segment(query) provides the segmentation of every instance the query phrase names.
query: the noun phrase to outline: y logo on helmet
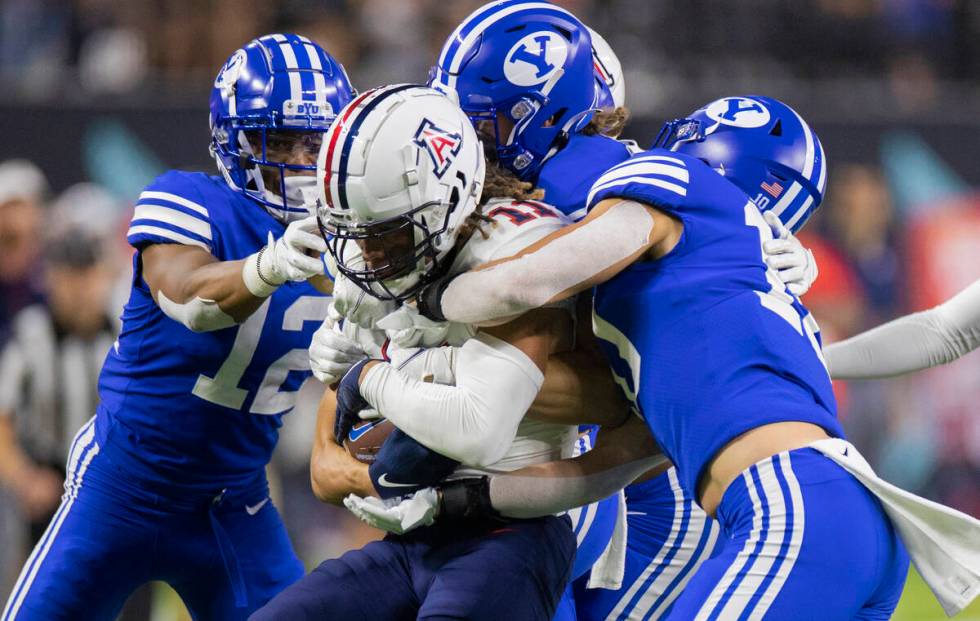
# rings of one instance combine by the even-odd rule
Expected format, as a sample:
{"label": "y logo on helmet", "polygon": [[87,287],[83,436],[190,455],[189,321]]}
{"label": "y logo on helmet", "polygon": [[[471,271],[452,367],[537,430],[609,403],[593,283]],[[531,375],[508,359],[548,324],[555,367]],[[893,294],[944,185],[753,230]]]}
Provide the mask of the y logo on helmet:
{"label": "y logo on helmet", "polygon": [[413,142],[421,149],[427,153],[432,161],[437,178],[441,178],[448,169],[454,158],[459,153],[462,143],[462,138],[460,134],[447,131],[440,128],[425,117],[420,125],[415,134]]}
{"label": "y logo on helmet", "polygon": [[236,82],[247,59],[247,55],[244,49],[239,49],[234,54],[221,69],[214,83],[214,88],[231,88]]}
{"label": "y logo on helmet", "polygon": [[333,110],[331,104],[326,101],[308,101],[304,100],[286,99],[283,104],[283,114],[286,116],[326,116],[333,115]]}
{"label": "y logo on helmet", "polygon": [[505,77],[512,83],[519,86],[532,86],[546,82],[556,71],[564,66],[568,55],[568,45],[565,39],[553,32],[541,31],[526,36],[516,43],[507,54],[504,66]]}
{"label": "y logo on helmet", "polygon": [[743,128],[755,128],[765,126],[770,121],[770,112],[762,103],[748,98],[735,97],[718,100],[710,104],[705,112],[708,117],[721,124]]}

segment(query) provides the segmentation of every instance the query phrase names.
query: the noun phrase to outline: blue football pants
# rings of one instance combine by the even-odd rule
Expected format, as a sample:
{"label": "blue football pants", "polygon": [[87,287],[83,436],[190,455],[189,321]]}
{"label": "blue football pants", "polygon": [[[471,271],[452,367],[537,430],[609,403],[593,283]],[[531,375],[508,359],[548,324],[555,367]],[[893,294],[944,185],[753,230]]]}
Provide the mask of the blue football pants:
{"label": "blue football pants", "polygon": [[304,573],[303,567],[292,548],[278,512],[269,500],[266,484],[239,494],[232,491],[205,500],[183,497],[178,489],[166,496],[151,494],[133,483],[111,464],[111,448],[100,447],[95,438],[92,420],[81,429],[70,450],[63,502],[26,563],[3,611],[1,621],[112,621],[129,595],[141,584],[155,579],[167,582],[177,591],[195,619],[241,621]]}

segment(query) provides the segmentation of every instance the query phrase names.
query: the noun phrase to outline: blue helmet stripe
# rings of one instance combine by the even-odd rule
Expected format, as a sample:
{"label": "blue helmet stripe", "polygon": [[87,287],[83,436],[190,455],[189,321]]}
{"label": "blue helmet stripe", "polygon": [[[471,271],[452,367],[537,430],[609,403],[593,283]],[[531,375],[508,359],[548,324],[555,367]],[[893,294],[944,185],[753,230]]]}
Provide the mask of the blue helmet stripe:
{"label": "blue helmet stripe", "polygon": [[375,107],[382,101],[391,95],[405,90],[419,87],[414,84],[402,84],[390,88],[367,103],[350,125],[342,147],[338,169],[338,179],[337,183],[340,208],[348,209],[346,189],[347,166],[353,142],[361,125]]}

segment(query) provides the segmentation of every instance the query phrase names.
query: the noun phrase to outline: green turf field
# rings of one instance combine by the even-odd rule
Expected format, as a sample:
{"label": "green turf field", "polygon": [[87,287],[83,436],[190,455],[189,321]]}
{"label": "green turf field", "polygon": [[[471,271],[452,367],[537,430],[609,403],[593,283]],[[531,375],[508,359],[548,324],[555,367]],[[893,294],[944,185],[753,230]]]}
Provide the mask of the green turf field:
{"label": "green turf field", "polygon": [[[893,617],[893,621],[939,621],[947,619],[942,609],[931,592],[916,571],[911,569],[902,599]],[[955,617],[956,621],[980,621],[980,600],[976,600],[973,604],[959,615]]]}

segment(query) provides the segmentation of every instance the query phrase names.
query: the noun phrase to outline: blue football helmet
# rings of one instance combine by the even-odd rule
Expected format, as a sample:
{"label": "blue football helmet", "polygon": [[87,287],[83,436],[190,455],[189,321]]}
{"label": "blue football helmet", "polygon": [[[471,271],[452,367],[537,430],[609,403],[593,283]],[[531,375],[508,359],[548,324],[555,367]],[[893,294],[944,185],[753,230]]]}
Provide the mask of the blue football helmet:
{"label": "blue football helmet", "polygon": [[823,148],[817,136],[799,114],[782,102],[763,96],[746,96],[721,98],[696,111],[690,117],[666,122],[652,146],[688,154],[704,161],[744,191],[762,211],[772,210],[791,231],[795,232],[801,228],[821,203],[826,185],[827,167]]}
{"label": "blue football helmet", "polygon": [[[586,126],[598,105],[600,89],[607,88],[604,81],[597,80],[594,71],[592,45],[587,27],[569,12],[550,3],[521,0],[503,0],[485,5],[466,18],[447,39],[436,65],[430,73],[429,85],[453,97],[476,124],[487,121],[495,130],[498,161],[524,179],[534,178],[544,161],[561,147],[561,138]],[[508,136],[501,136],[498,113],[514,124]]]}
{"label": "blue football helmet", "polygon": [[[219,72],[213,86],[210,99],[211,153],[230,187],[264,205],[270,213],[285,222],[309,215],[304,205],[307,188],[315,188],[316,159],[323,133],[328,129],[337,114],[353,97],[355,93],[341,64],[322,48],[305,37],[293,34],[271,34],[254,40],[232,54]],[[311,154],[311,165],[290,164],[272,159],[270,151],[277,151],[277,144],[291,150],[296,143]],[[263,169],[271,171],[277,187],[269,188],[262,174]],[[286,171],[309,171],[296,175],[287,176]]]}

